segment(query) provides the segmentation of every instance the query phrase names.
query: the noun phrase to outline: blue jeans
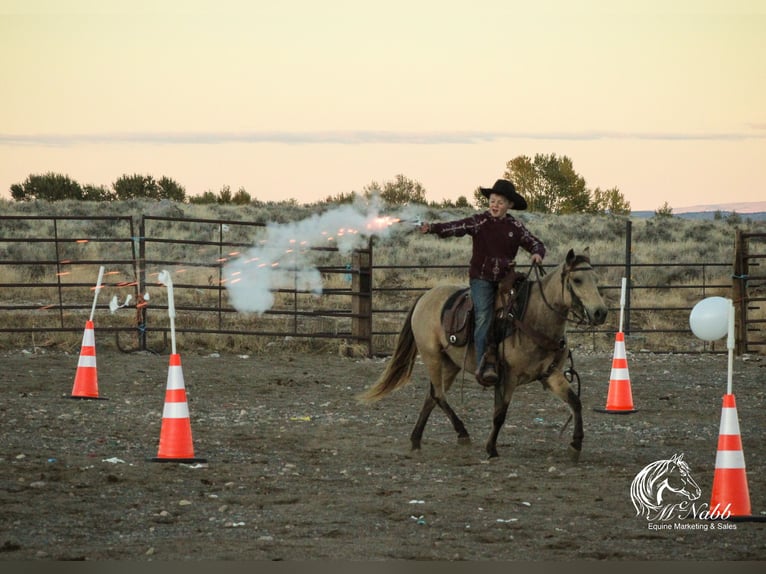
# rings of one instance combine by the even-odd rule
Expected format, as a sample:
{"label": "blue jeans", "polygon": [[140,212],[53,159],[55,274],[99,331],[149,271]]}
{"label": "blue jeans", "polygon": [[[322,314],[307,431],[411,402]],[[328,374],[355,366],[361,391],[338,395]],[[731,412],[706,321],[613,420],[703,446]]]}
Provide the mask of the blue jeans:
{"label": "blue jeans", "polygon": [[474,341],[478,368],[487,346],[487,339],[493,316],[495,296],[497,287],[495,283],[490,281],[479,279],[471,278],[469,282],[470,290],[474,308]]}

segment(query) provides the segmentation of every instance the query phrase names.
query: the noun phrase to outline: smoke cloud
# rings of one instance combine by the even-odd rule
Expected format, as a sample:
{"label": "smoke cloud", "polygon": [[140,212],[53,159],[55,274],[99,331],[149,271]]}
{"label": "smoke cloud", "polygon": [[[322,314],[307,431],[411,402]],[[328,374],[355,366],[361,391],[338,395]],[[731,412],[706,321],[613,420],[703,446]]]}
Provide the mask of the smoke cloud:
{"label": "smoke cloud", "polygon": [[336,247],[341,254],[349,255],[354,249],[364,247],[371,236],[387,239],[397,227],[407,226],[412,229],[419,218],[420,207],[408,207],[396,215],[380,216],[380,201],[374,200],[368,205],[346,205],[300,221],[283,224],[268,224],[265,237],[244,253],[228,262],[223,269],[224,279],[231,303],[239,312],[254,312],[262,314],[274,305],[274,290],[286,288],[321,294],[323,289],[322,277],[314,261],[316,253],[312,248],[323,247]]}

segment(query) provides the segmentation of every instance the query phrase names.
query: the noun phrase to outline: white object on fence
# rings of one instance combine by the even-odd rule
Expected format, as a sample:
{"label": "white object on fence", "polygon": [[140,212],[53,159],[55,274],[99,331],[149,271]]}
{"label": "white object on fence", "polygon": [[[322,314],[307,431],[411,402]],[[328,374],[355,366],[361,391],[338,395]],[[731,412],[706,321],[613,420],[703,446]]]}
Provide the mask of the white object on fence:
{"label": "white object on fence", "polygon": [[172,280],[170,274],[166,269],[160,272],[158,277],[158,281],[167,287],[168,297],[168,315],[170,320],[171,336],[171,351],[173,355],[177,354],[176,348],[175,325],[175,310],[173,288]]}
{"label": "white object on fence", "polygon": [[100,266],[97,282],[95,288],[94,298],[90,315],[90,321],[93,321],[98,295],[100,291],[102,286],[101,284],[104,272],[104,266]]}
{"label": "white object on fence", "polygon": [[127,294],[124,304],[119,304],[117,295],[114,295],[110,303],[110,312],[113,314],[117,310],[125,307],[129,304],[132,299],[132,294]]}

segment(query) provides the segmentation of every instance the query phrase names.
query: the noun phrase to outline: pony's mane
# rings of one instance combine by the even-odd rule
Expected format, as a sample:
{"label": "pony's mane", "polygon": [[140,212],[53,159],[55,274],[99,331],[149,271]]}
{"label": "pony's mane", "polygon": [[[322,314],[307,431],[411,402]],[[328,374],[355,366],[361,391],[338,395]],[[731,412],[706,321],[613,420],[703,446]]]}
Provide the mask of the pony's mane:
{"label": "pony's mane", "polygon": [[574,259],[571,266],[575,267],[581,263],[585,263],[589,264],[591,263],[590,258],[589,256],[581,254],[577,254]]}

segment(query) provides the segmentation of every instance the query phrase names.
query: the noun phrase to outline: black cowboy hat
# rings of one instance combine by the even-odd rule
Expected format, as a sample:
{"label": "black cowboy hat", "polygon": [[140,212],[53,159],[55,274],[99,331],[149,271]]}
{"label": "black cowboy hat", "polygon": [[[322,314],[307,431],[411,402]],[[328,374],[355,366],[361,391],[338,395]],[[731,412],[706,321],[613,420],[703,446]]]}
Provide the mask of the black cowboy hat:
{"label": "black cowboy hat", "polygon": [[504,179],[500,179],[495,182],[492,188],[480,188],[481,193],[486,197],[489,198],[490,194],[497,194],[503,196],[513,203],[513,207],[510,209],[519,210],[525,210],[527,207],[527,202],[521,195],[517,193],[514,185],[511,181]]}

